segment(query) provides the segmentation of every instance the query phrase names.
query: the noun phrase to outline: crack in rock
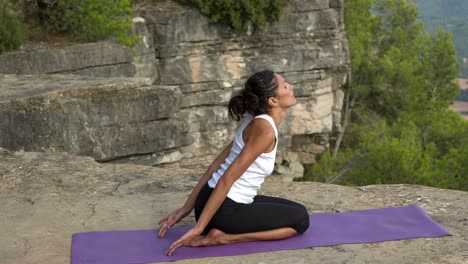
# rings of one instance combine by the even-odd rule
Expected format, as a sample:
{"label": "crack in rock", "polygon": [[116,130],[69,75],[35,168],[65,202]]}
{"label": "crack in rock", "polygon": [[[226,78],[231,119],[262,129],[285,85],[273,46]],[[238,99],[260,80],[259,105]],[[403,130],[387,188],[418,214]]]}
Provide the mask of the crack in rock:
{"label": "crack in rock", "polygon": [[82,221],[82,225],[85,230],[86,228],[86,222],[90,220],[95,214],[96,213],[95,208],[97,206],[97,202],[96,204],[89,204],[88,206],[90,207],[91,211],[91,215],[87,217],[87,218]]}
{"label": "crack in rock", "polygon": [[31,247],[31,246],[28,239],[25,238],[23,241],[24,252],[24,256],[27,256],[29,251]]}

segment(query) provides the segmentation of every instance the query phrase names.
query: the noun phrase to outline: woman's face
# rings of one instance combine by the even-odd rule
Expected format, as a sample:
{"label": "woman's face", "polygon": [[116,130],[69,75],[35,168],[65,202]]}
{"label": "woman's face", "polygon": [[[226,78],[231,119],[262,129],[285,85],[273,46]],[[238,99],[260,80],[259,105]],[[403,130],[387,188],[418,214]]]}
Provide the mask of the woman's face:
{"label": "woman's face", "polygon": [[277,90],[277,94],[275,97],[278,101],[279,102],[279,106],[283,108],[288,108],[293,106],[297,104],[297,100],[294,94],[293,87],[294,86],[285,81],[283,77],[280,75],[275,73],[275,77],[278,84]]}

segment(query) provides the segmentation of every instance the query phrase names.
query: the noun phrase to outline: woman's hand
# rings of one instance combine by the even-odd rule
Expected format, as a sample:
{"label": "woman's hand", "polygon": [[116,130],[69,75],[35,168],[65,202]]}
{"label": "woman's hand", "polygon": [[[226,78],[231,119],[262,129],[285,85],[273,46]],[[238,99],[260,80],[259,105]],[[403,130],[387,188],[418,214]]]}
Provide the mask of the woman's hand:
{"label": "woman's hand", "polygon": [[169,215],[162,219],[159,223],[159,230],[158,234],[161,239],[166,233],[168,229],[180,221],[185,217],[191,212],[191,209],[186,209],[188,208],[181,207],[173,212]]}
{"label": "woman's hand", "polygon": [[188,231],[178,240],[173,243],[170,247],[166,253],[169,256],[178,248],[182,246],[188,245],[189,243],[198,237],[199,237],[202,232],[203,231],[195,226]]}

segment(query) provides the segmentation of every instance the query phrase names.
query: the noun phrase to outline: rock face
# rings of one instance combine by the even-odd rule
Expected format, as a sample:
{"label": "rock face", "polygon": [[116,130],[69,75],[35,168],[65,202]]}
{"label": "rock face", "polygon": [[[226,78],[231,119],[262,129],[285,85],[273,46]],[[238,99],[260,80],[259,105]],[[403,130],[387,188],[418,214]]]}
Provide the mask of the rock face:
{"label": "rock face", "polygon": [[135,66],[132,64],[133,60],[133,54],[128,48],[108,42],[102,42],[98,43],[90,43],[73,45],[62,48],[36,50],[13,52],[7,53],[0,55],[0,73],[9,74],[42,74],[46,73],[51,74],[55,73],[83,75],[94,77],[126,77],[135,76]]}
{"label": "rock face", "polygon": [[[105,230],[155,229],[159,220],[182,205],[200,175],[200,171],[184,169],[169,169],[127,164],[100,164],[87,157],[79,157],[59,153],[9,152],[0,149],[0,234],[0,258],[2,264],[58,264],[69,263],[72,233]],[[272,175],[265,182],[261,191],[265,194],[283,197],[303,203],[310,212],[338,212],[414,204],[421,206],[432,218],[446,228],[453,236],[437,238],[424,238],[369,244],[344,245],[254,254],[241,256],[184,260],[179,263],[342,263],[357,264],[366,263],[439,264],[457,264],[468,263],[468,216],[468,194],[464,192],[409,185],[385,185],[360,187],[356,188],[309,182],[286,182]],[[194,217],[191,213],[180,225],[194,224]]]}
{"label": "rock face", "polygon": [[[5,75],[1,84],[0,107],[0,145],[13,149],[37,150],[66,152],[78,155],[88,155],[100,160],[104,160],[134,155],[158,152],[166,149],[180,147],[188,144],[188,127],[186,122],[171,118],[179,110],[181,93],[177,87],[152,85],[148,79],[140,78],[117,78],[94,79],[77,76],[58,75],[26,76]],[[153,109],[158,111],[147,111]]]}
{"label": "rock face", "polygon": [[[198,134],[186,159],[206,154],[213,154],[212,150],[206,153],[206,146],[224,146],[230,138],[217,137],[213,139],[213,130],[220,126],[224,129],[218,132],[223,136],[233,129],[224,111],[218,111],[220,104],[225,104],[234,91],[241,89],[246,77],[253,72],[265,69],[270,69],[282,73],[296,88],[296,94],[299,98],[299,104],[293,108],[287,120],[280,128],[280,149],[284,149],[279,156],[277,170],[296,176],[302,175],[303,169],[302,164],[314,163],[314,155],[323,151],[329,140],[316,141],[317,138],[327,138],[332,129],[339,129],[342,92],[338,88],[343,84],[348,65],[347,44],[345,39],[342,12],[342,1],[306,1],[298,0],[292,2],[284,12],[282,21],[268,25],[264,32],[253,32],[249,25],[242,32],[237,32],[223,26],[212,24],[196,10],[177,5],[168,5],[158,6],[142,4],[139,8],[139,15],[145,18],[149,31],[153,33],[154,43],[159,67],[159,78],[155,81],[164,85],[180,85],[185,96],[182,104],[181,113],[191,119],[195,112],[199,112],[200,119],[209,124],[213,112],[216,116],[214,124],[207,126],[209,130],[201,129],[198,121],[192,124],[190,131]],[[293,141],[302,143],[294,145]],[[220,152],[218,147],[214,153]]]}
{"label": "rock face", "polygon": [[[259,70],[270,69],[282,74],[295,88],[299,104],[292,109],[279,129],[281,134],[276,171],[290,176],[302,176],[304,164],[314,163],[315,156],[327,147],[329,133],[338,129],[343,95],[339,88],[345,81],[349,63],[347,44],[344,33],[342,0],[293,0],[284,12],[281,21],[270,24],[263,32],[254,31],[248,24],[242,31],[235,31],[224,25],[213,24],[197,10],[170,0],[158,1],[136,1],[135,31],[142,37],[142,44],[136,48],[138,56],[132,58],[131,51],[123,47],[105,42],[78,45],[57,49],[8,53],[0,56],[0,74],[35,74],[31,76],[2,75],[0,91],[0,130],[2,134],[0,146],[13,150],[51,151],[66,151],[73,154],[91,156],[100,160],[130,161],[150,165],[172,163],[188,168],[203,167],[231,140],[237,124],[228,118],[226,105],[230,97],[240,89],[248,76]],[[46,77],[42,74],[60,74]],[[69,73],[80,76],[62,76]]]}

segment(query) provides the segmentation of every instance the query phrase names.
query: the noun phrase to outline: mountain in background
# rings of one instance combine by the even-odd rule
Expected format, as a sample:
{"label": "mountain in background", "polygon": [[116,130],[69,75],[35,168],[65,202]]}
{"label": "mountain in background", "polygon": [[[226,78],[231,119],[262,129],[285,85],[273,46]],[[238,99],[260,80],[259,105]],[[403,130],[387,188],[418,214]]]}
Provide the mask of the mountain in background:
{"label": "mountain in background", "polygon": [[443,29],[452,33],[452,39],[455,45],[457,52],[457,56],[462,65],[460,69],[460,77],[468,78],[468,0],[411,0],[419,7],[419,17],[423,20],[426,31],[432,34],[436,31],[438,27],[442,27]]}

